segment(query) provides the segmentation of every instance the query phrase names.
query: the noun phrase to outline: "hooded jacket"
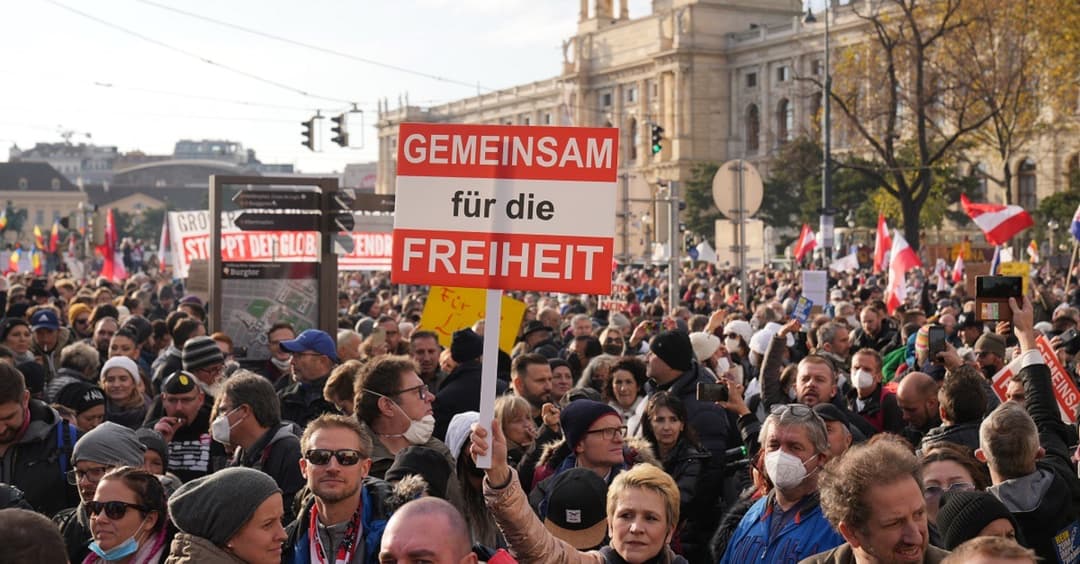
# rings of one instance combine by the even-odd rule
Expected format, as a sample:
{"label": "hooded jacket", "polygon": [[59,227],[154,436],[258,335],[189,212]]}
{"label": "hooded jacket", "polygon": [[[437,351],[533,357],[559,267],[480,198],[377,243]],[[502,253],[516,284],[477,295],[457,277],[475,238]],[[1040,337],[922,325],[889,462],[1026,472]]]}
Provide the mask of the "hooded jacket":
{"label": "hooded jacket", "polygon": [[[440,440],[444,440],[450,422],[455,414],[467,411],[479,411],[480,401],[482,363],[478,359],[460,364],[442,381],[433,406],[433,412],[436,422],[433,435]],[[506,383],[500,379],[496,383],[496,395],[502,395],[506,390]]]}
{"label": "hooded jacket", "polygon": [[52,408],[37,400],[31,399],[28,404],[29,420],[24,430],[0,458],[0,482],[16,486],[24,492],[25,498],[36,511],[51,516],[63,509],[80,503],[76,487],[68,484],[65,472],[71,469],[70,460],[74,445],[79,435],[77,430],[61,418]]}
{"label": "hooded jacket", "polygon": [[298,467],[301,456],[299,438],[293,433],[293,426],[289,423],[282,422],[266,431],[261,437],[252,444],[249,450],[238,448],[228,466],[242,466],[262,471],[273,478],[282,491],[284,508],[286,508],[286,519],[292,519],[291,510],[295,494],[303,488],[306,482]]}
{"label": "hooded jacket", "polygon": [[861,326],[856,328],[851,334],[851,350],[856,351],[863,348],[870,348],[875,350],[884,355],[901,346],[899,333],[891,320],[887,318],[882,318],[880,329],[877,335],[870,335],[865,332]]}
{"label": "hooded jacket", "polygon": [[1076,522],[1080,514],[1080,483],[1071,464],[1068,447],[1069,429],[1060,419],[1049,368],[1042,361],[1038,351],[1027,351],[1022,358],[1022,367],[1019,374],[1024,383],[1027,410],[1036,424],[1041,445],[1045,450],[1045,456],[1037,461],[1035,472],[995,484],[987,490],[1000,500],[1013,515],[1019,525],[1027,546],[1046,562],[1058,561],[1054,538]]}
{"label": "hooded jacket", "polygon": [[[527,498],[536,515],[543,519],[546,515],[548,498],[553,477],[576,466],[576,457],[564,438],[545,446],[534,475],[534,488]],[[640,463],[648,463],[658,467],[663,467],[655,455],[650,444],[642,438],[628,437],[623,444],[624,465],[612,469],[607,480],[608,486],[620,472]]]}
{"label": "hooded jacket", "polygon": [[166,560],[166,564],[243,564],[244,561],[223,549],[218,547],[206,539],[185,533],[178,533],[173,539],[169,556]]}
{"label": "hooded jacket", "polygon": [[[483,484],[485,501],[519,562],[543,562],[547,564],[621,564],[625,562],[609,546],[596,551],[581,552],[551,534],[531,509],[527,498],[518,481],[516,471],[511,469],[511,480],[505,487],[494,489],[485,477]],[[665,544],[657,560],[657,564],[687,564],[687,559],[677,555]]]}
{"label": "hooded jacket", "polygon": [[[717,525],[719,513],[717,504],[724,475],[722,460],[711,456],[708,452],[694,445],[683,437],[663,460],[663,469],[675,480],[680,492],[680,510],[681,522],[677,535],[680,546],[679,552],[693,562],[701,561],[706,557],[708,541]],[[714,460],[721,462],[714,464]]]}

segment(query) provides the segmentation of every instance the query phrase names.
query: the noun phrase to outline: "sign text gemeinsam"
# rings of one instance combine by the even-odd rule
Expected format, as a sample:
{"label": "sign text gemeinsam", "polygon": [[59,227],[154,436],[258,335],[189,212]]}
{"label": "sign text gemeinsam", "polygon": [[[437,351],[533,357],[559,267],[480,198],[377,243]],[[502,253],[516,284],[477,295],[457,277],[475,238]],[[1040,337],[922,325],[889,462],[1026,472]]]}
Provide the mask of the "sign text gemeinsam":
{"label": "sign text gemeinsam", "polygon": [[401,123],[399,136],[392,278],[395,283],[600,294],[610,293],[615,225],[615,207],[618,154],[618,129],[594,128]]}

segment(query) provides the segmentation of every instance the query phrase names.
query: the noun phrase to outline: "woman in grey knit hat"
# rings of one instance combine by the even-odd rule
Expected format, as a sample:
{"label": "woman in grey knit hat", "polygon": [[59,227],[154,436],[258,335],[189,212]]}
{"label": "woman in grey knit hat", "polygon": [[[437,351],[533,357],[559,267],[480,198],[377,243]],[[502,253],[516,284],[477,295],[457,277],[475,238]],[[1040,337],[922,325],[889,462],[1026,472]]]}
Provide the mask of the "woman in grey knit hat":
{"label": "woman in grey knit hat", "polygon": [[277,564],[281,562],[282,544],[287,538],[281,523],[284,512],[281,491],[271,477],[261,471],[240,467],[226,469],[189,482],[180,487],[169,500],[169,512],[174,524],[180,531],[174,539],[167,564]]}

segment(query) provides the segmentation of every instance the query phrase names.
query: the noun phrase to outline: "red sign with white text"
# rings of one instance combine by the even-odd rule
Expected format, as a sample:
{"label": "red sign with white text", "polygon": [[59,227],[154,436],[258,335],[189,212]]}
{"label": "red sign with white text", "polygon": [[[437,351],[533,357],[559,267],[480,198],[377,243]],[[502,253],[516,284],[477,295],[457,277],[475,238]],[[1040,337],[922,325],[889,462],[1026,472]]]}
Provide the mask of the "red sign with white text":
{"label": "red sign with white text", "polygon": [[396,283],[600,294],[610,293],[615,221],[615,194],[618,158],[618,133],[617,129],[443,124],[401,124],[399,136],[392,278]]}
{"label": "red sign with white text", "polygon": [[[1053,390],[1063,421],[1073,425],[1077,420],[1077,410],[1080,405],[1080,391],[1065,370],[1046,336],[1040,335],[1036,339],[1037,348],[1050,371]],[[991,382],[993,390],[1001,401],[1006,401],[1006,392],[1010,379],[1021,371],[1020,355],[994,375]]]}

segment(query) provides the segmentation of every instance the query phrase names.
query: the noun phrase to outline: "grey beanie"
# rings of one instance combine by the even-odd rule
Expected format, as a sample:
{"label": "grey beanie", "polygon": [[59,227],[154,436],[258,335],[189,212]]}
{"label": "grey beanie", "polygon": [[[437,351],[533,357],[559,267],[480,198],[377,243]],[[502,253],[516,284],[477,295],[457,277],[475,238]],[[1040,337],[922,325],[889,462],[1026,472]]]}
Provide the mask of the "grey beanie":
{"label": "grey beanie", "polygon": [[104,422],[81,437],[74,446],[72,457],[72,462],[88,461],[111,466],[130,466],[139,467],[143,466],[145,448],[139,440],[133,430],[113,422]]}
{"label": "grey beanie", "polygon": [[224,357],[220,349],[215,341],[209,337],[203,336],[188,339],[184,345],[182,352],[182,366],[185,371],[191,372],[218,364],[224,363]]}
{"label": "grey beanie", "polygon": [[182,532],[208,540],[217,546],[224,546],[243,526],[266,499],[281,491],[271,476],[260,471],[243,467],[233,467],[219,471],[186,483],[169,498],[168,508],[173,524]]}

